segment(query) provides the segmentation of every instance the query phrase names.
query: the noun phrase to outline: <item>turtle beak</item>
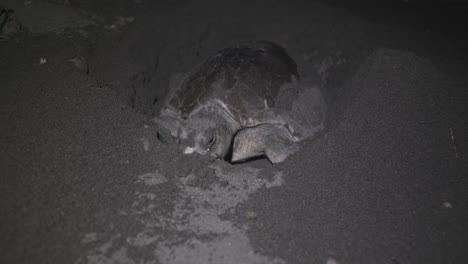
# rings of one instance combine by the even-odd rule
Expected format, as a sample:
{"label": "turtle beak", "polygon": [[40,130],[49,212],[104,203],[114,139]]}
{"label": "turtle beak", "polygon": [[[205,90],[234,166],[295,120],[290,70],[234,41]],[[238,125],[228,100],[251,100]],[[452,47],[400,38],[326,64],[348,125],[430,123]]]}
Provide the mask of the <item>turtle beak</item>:
{"label": "turtle beak", "polygon": [[187,147],[183,150],[183,154],[193,154],[194,150],[195,149],[191,147]]}

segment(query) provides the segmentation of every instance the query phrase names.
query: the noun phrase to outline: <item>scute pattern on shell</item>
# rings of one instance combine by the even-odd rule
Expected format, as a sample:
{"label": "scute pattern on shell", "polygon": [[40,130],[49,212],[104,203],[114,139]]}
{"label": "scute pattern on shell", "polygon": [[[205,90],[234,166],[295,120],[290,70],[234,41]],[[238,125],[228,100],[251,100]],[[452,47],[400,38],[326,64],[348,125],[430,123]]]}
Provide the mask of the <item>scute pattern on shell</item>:
{"label": "scute pattern on shell", "polygon": [[178,110],[182,118],[187,119],[191,113],[211,100],[221,100],[239,120],[246,120],[274,107],[275,101],[281,87],[299,77],[296,63],[286,52],[283,48],[270,41],[250,41],[228,47],[220,51],[196,68],[186,77],[169,103]]}

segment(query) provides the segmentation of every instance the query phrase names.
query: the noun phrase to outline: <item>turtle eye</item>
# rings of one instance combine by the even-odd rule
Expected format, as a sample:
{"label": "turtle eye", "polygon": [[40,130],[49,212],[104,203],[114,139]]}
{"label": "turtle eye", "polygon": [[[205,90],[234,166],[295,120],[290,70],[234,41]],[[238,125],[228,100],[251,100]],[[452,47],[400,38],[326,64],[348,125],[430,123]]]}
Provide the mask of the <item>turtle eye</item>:
{"label": "turtle eye", "polygon": [[214,134],[210,139],[208,142],[208,144],[207,151],[210,152],[211,150],[211,149],[215,143],[217,138],[216,139],[216,134]]}
{"label": "turtle eye", "polygon": [[216,140],[216,136],[214,136],[216,135],[212,136],[209,142],[210,144],[214,144]]}

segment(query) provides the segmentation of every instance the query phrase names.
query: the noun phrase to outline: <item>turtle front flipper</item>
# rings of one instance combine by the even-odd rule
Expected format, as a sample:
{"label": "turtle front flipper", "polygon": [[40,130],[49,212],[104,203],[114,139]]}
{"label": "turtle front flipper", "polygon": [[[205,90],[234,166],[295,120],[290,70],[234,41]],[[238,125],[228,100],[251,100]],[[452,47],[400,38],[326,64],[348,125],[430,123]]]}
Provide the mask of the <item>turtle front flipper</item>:
{"label": "turtle front flipper", "polygon": [[263,124],[255,127],[245,128],[238,132],[234,139],[233,150],[231,162],[233,163],[247,160],[261,156],[266,156],[271,163],[278,163],[283,161],[290,155],[296,151],[297,147],[289,131],[283,125]]}

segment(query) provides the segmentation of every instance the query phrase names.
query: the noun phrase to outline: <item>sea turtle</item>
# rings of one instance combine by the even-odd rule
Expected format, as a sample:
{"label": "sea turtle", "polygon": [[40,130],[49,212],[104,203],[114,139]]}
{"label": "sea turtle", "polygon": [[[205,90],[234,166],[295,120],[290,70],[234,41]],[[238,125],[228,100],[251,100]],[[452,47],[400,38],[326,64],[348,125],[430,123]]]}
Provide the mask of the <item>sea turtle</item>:
{"label": "sea turtle", "polygon": [[281,46],[270,41],[248,41],[228,46],[204,62],[179,81],[173,93],[171,93],[156,121],[166,127],[178,141],[180,151],[186,154],[198,153],[202,155],[208,154],[216,158],[224,158],[230,162],[239,162],[265,155],[272,163],[282,162],[299,147],[295,143],[320,131],[323,125],[324,105],[319,89],[304,89],[299,83],[299,75],[296,63]]}

